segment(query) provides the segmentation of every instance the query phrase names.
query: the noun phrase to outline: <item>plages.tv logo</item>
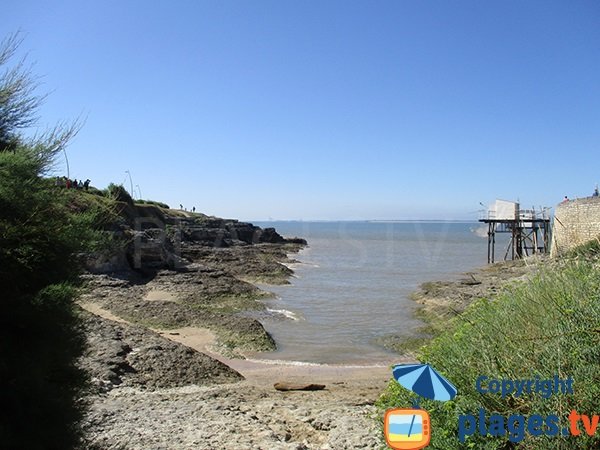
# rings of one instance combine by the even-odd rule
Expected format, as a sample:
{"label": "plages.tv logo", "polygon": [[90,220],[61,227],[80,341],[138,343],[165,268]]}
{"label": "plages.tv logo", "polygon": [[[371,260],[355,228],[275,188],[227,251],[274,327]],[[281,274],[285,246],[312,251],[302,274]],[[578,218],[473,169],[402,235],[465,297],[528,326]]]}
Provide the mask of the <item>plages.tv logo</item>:
{"label": "plages.tv logo", "polygon": [[418,402],[420,396],[432,400],[445,401],[450,400],[456,396],[457,390],[451,383],[436,371],[429,364],[399,364],[392,367],[393,376],[399,384],[417,395],[413,402],[413,408],[396,408],[388,409],[384,416],[384,433],[387,445],[392,449],[403,450],[418,450],[426,447],[430,444],[431,432],[430,418],[428,412],[420,408]]}
{"label": "plages.tv logo", "polygon": [[385,427],[385,435],[388,446],[394,449],[412,450],[421,449],[429,445],[430,439],[430,428],[429,415],[426,410],[394,408],[386,411],[384,419]]}

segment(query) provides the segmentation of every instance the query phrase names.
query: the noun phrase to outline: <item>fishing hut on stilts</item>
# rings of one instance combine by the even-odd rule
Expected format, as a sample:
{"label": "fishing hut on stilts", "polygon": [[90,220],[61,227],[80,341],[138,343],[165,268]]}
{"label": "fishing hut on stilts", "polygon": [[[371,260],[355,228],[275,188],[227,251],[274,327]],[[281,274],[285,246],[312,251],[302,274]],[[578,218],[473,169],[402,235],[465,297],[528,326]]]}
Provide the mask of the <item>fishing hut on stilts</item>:
{"label": "fishing hut on stilts", "polygon": [[496,233],[508,233],[510,237],[504,256],[504,260],[511,259],[518,259],[537,253],[545,253],[549,252],[550,234],[550,208],[528,209],[520,209],[520,203],[502,200],[496,200],[488,209],[482,212],[479,221],[488,225],[488,263],[494,263],[496,258]]}

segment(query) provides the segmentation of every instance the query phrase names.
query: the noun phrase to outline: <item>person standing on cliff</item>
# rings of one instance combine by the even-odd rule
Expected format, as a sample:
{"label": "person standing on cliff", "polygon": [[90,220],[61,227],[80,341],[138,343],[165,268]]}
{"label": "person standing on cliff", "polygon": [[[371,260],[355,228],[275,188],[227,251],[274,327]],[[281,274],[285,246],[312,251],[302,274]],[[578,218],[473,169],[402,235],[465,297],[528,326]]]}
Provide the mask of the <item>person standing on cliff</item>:
{"label": "person standing on cliff", "polygon": [[569,201],[568,197],[566,195],[561,203],[565,203]]}

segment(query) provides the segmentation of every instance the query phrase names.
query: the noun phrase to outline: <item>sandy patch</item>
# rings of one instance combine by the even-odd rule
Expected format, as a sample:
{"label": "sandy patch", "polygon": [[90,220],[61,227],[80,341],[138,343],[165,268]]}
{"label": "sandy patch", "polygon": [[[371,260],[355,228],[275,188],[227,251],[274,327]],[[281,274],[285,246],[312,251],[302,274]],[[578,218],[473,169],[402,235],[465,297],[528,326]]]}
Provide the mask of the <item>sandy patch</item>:
{"label": "sandy patch", "polygon": [[79,302],[79,305],[84,309],[91,313],[106,319],[114,321],[119,323],[130,324],[130,322],[115,315],[110,311],[104,308],[97,303],[89,302]]}
{"label": "sandy patch", "polygon": [[169,329],[168,330],[152,328],[152,330],[160,334],[165,338],[182,344],[201,352],[209,354],[214,357],[214,353],[210,350],[216,341],[215,335],[208,328],[192,327],[181,327],[183,328]]}
{"label": "sandy patch", "polygon": [[177,297],[171,293],[167,291],[156,289],[152,289],[148,291],[144,297],[144,300],[149,301],[170,301],[175,302],[177,301]]}
{"label": "sandy patch", "polygon": [[[389,379],[391,374],[390,367],[392,363],[411,362],[400,358],[396,361],[374,365],[363,366],[359,365],[342,365],[304,364],[295,362],[262,360],[258,359],[233,359],[225,357],[214,350],[216,341],[216,335],[207,328],[195,327],[184,327],[173,329],[162,329],[152,328],[152,331],[159,333],[164,338],[180,343],[212,357],[226,364],[242,374],[249,383],[258,386],[268,386],[280,381],[322,383],[337,383],[342,380],[368,384],[372,382],[379,383]],[[129,324],[129,322],[115,315],[108,310],[93,302],[80,303],[82,308],[101,317],[121,323]],[[252,356],[260,359],[260,353]]]}
{"label": "sandy patch", "polygon": [[[216,339],[215,335],[209,329],[196,327],[185,327],[181,328],[165,330],[159,329],[153,329],[165,338],[180,343],[212,357],[222,362],[242,374],[250,384],[257,386],[270,386],[279,381],[306,383],[324,383],[330,386],[334,383],[353,381],[359,384],[381,383],[389,380],[391,372],[390,368],[391,364],[369,365],[341,365],[307,364],[288,361],[275,361],[255,359],[233,359],[225,357],[214,350]],[[406,362],[399,359],[393,363]],[[260,353],[255,356],[260,357]]]}

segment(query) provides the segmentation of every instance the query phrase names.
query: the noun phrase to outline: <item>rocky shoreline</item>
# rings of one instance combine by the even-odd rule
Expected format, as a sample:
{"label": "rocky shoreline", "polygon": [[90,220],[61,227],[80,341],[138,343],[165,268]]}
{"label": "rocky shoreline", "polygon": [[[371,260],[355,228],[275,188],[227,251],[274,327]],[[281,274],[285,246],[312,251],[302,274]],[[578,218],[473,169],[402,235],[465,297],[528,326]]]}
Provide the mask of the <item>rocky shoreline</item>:
{"label": "rocky shoreline", "polygon": [[253,449],[377,449],[383,446],[379,433],[374,402],[385,387],[386,381],[383,374],[370,375],[368,379],[354,379],[344,382],[336,381],[332,378],[321,378],[328,387],[323,391],[303,392],[283,392],[249,381],[209,386],[190,385],[177,388],[161,388],[150,390],[127,387],[114,389],[104,395],[95,397],[85,421],[84,428],[88,437],[88,449],[226,449],[230,448]]}
{"label": "rocky shoreline", "polygon": [[166,329],[187,326],[206,327],[216,333],[221,351],[240,356],[246,351],[263,351],[275,349],[275,343],[258,321],[242,314],[246,311],[266,309],[261,300],[271,295],[257,288],[252,282],[262,281],[272,284],[286,284],[292,271],[282,263],[294,262],[287,256],[306,246],[306,241],[299,238],[285,239],[272,228],[263,229],[248,223],[165,209],[152,205],[135,205],[120,201],[118,215],[107,231],[112,237],[112,251],[88,256],[86,262],[88,273],[82,277],[85,283],[84,292],[79,301],[83,305],[89,303],[105,309],[124,320],[149,328]]}
{"label": "rocky shoreline", "polygon": [[[388,367],[295,366],[254,363],[243,359],[245,352],[272,350],[276,344],[259,322],[243,312],[266,310],[262,300],[269,296],[250,282],[285,283],[292,272],[286,265],[295,262],[288,257],[306,244],[300,239],[283,240],[274,230],[257,230],[254,226],[237,224],[236,237],[226,228],[190,232],[185,230],[175,259],[173,243],[161,238],[145,243],[142,270],[131,270],[124,264],[136,255],[121,255],[95,265],[117,271],[95,270],[83,276],[84,286],[79,302],[88,340],[88,351],[81,363],[91,376],[92,388],[86,400],[90,406],[84,422],[88,448],[102,449],[241,448],[287,449],[332,448],[379,448],[382,443],[373,416],[376,412],[374,403],[390,377]],[[276,391],[273,383],[304,383],[308,380],[324,384],[326,389],[312,392]],[[164,229],[151,230],[150,236],[166,235]],[[226,223],[213,221],[212,225],[226,227]],[[250,233],[239,233],[239,229],[254,230]]]}
{"label": "rocky shoreline", "polygon": [[415,314],[425,324],[414,332],[414,336],[409,338],[399,335],[390,335],[380,339],[379,343],[389,349],[413,358],[416,351],[423,345],[445,329],[448,321],[460,314],[474,301],[480,298],[492,298],[512,283],[521,281],[531,276],[549,259],[545,256],[537,255],[520,260],[497,262],[465,273],[453,280],[430,281],[421,284],[417,290],[411,294],[411,299],[418,304]]}
{"label": "rocky shoreline", "polygon": [[[288,257],[305,245],[300,239],[284,240],[273,230],[267,232],[267,243],[255,238],[263,232],[249,224],[239,225],[234,226],[247,231],[235,234],[226,228],[191,232],[188,227],[174,259],[172,243],[159,240],[146,247],[143,269],[86,274],[85,287],[80,299],[89,348],[81,364],[91,374],[93,387],[87,400],[90,405],[84,424],[89,449],[230,448],[285,449],[380,448],[384,445],[378,428],[376,402],[390,379],[389,367],[306,366],[258,363],[244,360],[244,353],[275,349],[275,343],[259,322],[243,312],[264,310],[263,299],[269,296],[250,282],[285,283],[292,272],[286,265],[294,261]],[[421,338],[410,343],[400,336],[390,336],[383,344],[407,356],[398,356],[398,362],[411,360],[414,349],[432,336],[448,317],[458,314],[476,298],[492,295],[509,282],[528,276],[535,271],[539,261],[532,259],[484,267],[457,280],[424,283],[412,298],[421,305],[418,313],[426,322]],[[273,385],[279,383],[322,383],[326,389],[311,392],[277,391]],[[212,225],[226,226],[227,222],[214,221]]]}
{"label": "rocky shoreline", "polygon": [[230,383],[243,380],[243,376],[233,369],[209,356],[178,343],[166,339],[157,333],[142,327],[103,318],[87,312],[83,312],[88,351],[82,362],[82,367],[89,373],[96,393],[105,393],[117,387],[129,387],[150,390],[161,388],[180,387],[192,384],[199,385]]}
{"label": "rocky shoreline", "polygon": [[473,271],[464,273],[462,277],[456,280],[448,281],[436,281],[423,283],[416,292],[411,295],[412,299],[420,305],[417,315],[423,318],[430,318],[430,321],[441,323],[452,317],[460,314],[475,300],[481,298],[492,298],[512,283],[524,280],[537,272],[547,258],[541,255],[537,255],[519,260],[499,262],[482,267]]}

